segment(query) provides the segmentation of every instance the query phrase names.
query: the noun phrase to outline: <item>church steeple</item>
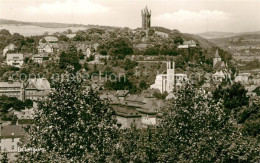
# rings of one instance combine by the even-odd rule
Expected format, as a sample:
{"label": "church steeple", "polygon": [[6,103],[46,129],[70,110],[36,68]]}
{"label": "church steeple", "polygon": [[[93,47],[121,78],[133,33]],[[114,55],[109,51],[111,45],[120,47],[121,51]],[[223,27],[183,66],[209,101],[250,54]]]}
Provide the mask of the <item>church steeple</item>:
{"label": "church steeple", "polygon": [[217,49],[213,59],[213,66],[214,68],[216,64],[220,61],[221,61],[221,58],[219,54],[218,49]]}
{"label": "church steeple", "polygon": [[217,48],[214,58],[221,58],[219,54],[218,50]]}

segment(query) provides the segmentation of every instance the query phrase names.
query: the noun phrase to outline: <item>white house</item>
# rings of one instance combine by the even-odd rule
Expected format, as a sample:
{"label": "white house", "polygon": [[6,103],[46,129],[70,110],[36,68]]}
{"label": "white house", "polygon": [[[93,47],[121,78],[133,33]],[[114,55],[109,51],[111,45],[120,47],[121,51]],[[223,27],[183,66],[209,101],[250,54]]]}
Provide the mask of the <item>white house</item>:
{"label": "white house", "polygon": [[47,43],[41,43],[38,47],[38,52],[41,53],[43,52],[48,53],[52,53],[54,50],[53,46],[51,44]]}
{"label": "white house", "polygon": [[8,65],[20,68],[23,64],[23,60],[24,60],[23,54],[17,53],[15,54],[7,54],[6,60],[7,64]]}
{"label": "white house", "polygon": [[246,84],[249,82],[249,78],[251,74],[249,73],[240,73],[239,75],[235,77],[235,82],[240,82]]}
{"label": "white house", "polygon": [[19,140],[25,136],[25,132],[21,125],[10,125],[2,126],[1,124],[0,135],[1,133],[0,146],[0,151],[14,153],[18,152],[18,143],[21,141]]}
{"label": "white house", "polygon": [[37,63],[41,63],[40,64],[44,62],[45,61],[49,60],[49,56],[43,53],[39,54],[36,54],[32,56],[32,60]]}
{"label": "white house", "polygon": [[8,51],[12,51],[16,49],[17,47],[13,44],[12,43],[10,44],[3,49],[3,56],[6,56],[6,54]]}
{"label": "white house", "polygon": [[178,49],[185,49],[189,48],[196,47],[196,42],[192,40],[188,41],[184,41],[182,45],[178,45]]}

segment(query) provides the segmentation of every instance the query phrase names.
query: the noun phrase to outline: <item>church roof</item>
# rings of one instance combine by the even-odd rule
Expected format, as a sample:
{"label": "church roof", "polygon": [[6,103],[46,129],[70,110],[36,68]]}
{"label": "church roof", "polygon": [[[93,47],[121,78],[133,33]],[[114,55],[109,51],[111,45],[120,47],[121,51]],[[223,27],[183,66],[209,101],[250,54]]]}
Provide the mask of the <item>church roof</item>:
{"label": "church roof", "polygon": [[217,48],[214,58],[215,57],[216,58],[220,58],[220,56]]}
{"label": "church roof", "polygon": [[214,66],[215,69],[218,70],[222,70],[227,68],[227,67],[224,61],[218,61]]}

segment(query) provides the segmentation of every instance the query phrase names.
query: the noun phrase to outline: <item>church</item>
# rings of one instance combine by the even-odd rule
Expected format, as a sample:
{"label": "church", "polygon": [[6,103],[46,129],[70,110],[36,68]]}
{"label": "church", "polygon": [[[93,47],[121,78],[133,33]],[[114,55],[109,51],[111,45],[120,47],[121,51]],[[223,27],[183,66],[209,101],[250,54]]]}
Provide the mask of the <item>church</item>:
{"label": "church", "polygon": [[181,86],[183,83],[183,81],[188,79],[186,74],[175,74],[175,62],[173,61],[168,61],[167,64],[167,73],[165,74],[159,74],[156,76],[155,83],[150,86],[150,89],[159,89],[161,93],[168,92],[166,93],[171,93],[173,91],[174,87],[181,87]]}

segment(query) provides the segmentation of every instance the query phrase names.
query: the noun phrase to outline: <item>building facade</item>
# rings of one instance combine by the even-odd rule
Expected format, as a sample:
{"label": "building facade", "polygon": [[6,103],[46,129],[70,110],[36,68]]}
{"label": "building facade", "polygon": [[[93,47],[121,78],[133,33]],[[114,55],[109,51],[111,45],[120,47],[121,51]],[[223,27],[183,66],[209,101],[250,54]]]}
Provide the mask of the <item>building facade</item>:
{"label": "building facade", "polygon": [[167,74],[158,74],[156,77],[155,83],[150,86],[151,89],[159,89],[161,93],[162,93],[166,92],[169,93],[173,90],[175,82],[175,62],[171,61],[170,61],[168,62],[167,63]]}
{"label": "building facade", "polygon": [[17,53],[11,53],[13,54],[9,53],[11,54],[7,54],[6,61],[7,65],[8,65],[20,68],[22,66],[24,61],[23,61],[24,59],[23,54]]}
{"label": "building facade", "polygon": [[18,143],[19,143],[21,138],[23,138],[26,133],[25,132],[21,125],[10,125],[2,126],[2,124],[1,123],[0,132],[1,136],[0,143],[0,151],[2,152],[17,153],[19,148]]}
{"label": "building facade", "polygon": [[47,97],[47,96],[51,91],[50,84],[47,79],[43,78],[35,79],[30,79],[26,82],[25,83],[21,82],[13,82],[12,78],[10,77],[8,81],[9,82],[0,82],[0,96],[4,96],[3,95],[10,97],[15,97],[20,100],[23,101],[27,99],[30,99],[36,101],[41,100]]}

